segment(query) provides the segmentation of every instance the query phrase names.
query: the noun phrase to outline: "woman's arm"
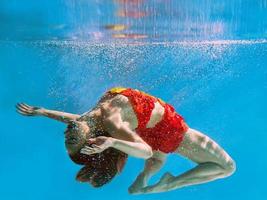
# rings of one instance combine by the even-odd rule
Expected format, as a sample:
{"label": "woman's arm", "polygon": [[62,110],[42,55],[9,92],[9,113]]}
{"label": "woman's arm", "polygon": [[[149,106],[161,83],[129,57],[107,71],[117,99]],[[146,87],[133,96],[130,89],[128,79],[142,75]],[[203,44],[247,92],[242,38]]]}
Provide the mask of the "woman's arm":
{"label": "woman's arm", "polygon": [[80,152],[84,154],[89,155],[93,154],[100,153],[110,147],[112,147],[121,151],[129,155],[139,158],[147,159],[151,157],[153,154],[152,150],[150,146],[142,142],[131,142],[110,137],[100,136],[99,137],[93,138],[88,140],[88,145],[87,145],[83,148],[82,148]]}
{"label": "woman's arm", "polygon": [[31,106],[28,105],[23,103],[18,103],[16,106],[18,112],[23,115],[26,116],[43,116],[54,119],[60,121],[64,123],[68,123],[72,121],[76,120],[81,116],[79,115],[68,113],[52,110],[50,110],[43,108]]}
{"label": "woman's arm", "polygon": [[150,158],[153,154],[152,150],[150,146],[142,142],[131,142],[123,140],[115,139],[114,137],[113,141],[114,140],[112,147],[121,151],[129,155],[140,158],[146,159]]}

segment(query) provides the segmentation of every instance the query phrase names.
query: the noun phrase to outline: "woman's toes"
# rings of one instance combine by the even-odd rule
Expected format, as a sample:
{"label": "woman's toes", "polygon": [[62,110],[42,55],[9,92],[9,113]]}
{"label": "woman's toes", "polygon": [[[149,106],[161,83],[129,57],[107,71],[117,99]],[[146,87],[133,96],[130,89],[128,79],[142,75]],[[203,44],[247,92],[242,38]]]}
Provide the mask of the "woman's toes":
{"label": "woman's toes", "polygon": [[160,180],[160,182],[164,182],[165,183],[169,181],[174,178],[174,176],[168,172],[167,173],[166,172]]}

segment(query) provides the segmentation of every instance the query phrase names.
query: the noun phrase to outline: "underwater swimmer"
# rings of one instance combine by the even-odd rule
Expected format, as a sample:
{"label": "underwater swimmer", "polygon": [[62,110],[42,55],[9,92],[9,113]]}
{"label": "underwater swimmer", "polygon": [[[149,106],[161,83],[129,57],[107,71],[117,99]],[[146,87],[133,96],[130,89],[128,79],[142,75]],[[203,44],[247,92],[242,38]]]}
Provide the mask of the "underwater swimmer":
{"label": "underwater swimmer", "polygon": [[[104,94],[94,109],[82,115],[78,115],[55,111],[47,110],[43,108],[33,107],[23,104],[17,104],[18,112],[24,115],[33,116],[44,116],[61,121],[68,124],[76,124],[76,131],[66,131],[66,146],[71,156],[77,154],[85,156],[99,155],[104,152],[110,149],[114,149],[125,154],[146,160],[144,170],[139,174],[134,182],[129,188],[129,193],[135,194],[154,193],[168,191],[184,187],[203,183],[229,176],[235,171],[235,163],[229,155],[214,141],[199,131],[189,128],[181,116],[175,112],[174,108],[160,99],[149,95],[140,91],[128,88],[113,88]],[[183,156],[191,160],[197,164],[196,167],[178,176],[174,176],[168,172],[164,174],[156,184],[152,185],[148,185],[149,179],[161,169],[165,162],[166,157],[168,153],[175,153]],[[117,159],[115,162],[120,170],[115,171],[120,171],[125,162],[126,157],[123,155],[113,157]],[[87,175],[89,167],[80,173],[80,179],[85,182],[89,179]],[[92,134],[98,129],[108,133],[107,136],[99,136]]]}

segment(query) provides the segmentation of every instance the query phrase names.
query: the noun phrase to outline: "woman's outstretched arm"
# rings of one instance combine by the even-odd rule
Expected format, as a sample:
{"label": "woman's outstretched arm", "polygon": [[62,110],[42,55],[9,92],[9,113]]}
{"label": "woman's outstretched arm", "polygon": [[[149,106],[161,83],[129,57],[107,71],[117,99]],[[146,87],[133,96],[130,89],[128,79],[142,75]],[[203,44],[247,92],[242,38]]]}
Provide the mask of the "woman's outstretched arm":
{"label": "woman's outstretched arm", "polygon": [[68,113],[53,110],[49,110],[44,108],[32,106],[30,106],[24,103],[18,103],[16,106],[17,112],[25,116],[43,116],[60,121],[64,123],[68,123],[77,119],[80,118],[80,115]]}

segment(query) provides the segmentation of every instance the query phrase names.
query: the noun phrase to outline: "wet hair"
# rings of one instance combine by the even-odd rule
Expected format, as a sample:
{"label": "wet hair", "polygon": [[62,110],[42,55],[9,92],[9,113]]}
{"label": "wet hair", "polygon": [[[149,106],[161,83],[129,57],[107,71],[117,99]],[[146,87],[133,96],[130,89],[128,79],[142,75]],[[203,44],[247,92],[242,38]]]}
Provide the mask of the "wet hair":
{"label": "wet hair", "polygon": [[127,158],[127,155],[115,149],[111,148],[99,154],[90,157],[91,161],[92,162],[88,162],[78,173],[75,179],[81,182],[86,182],[90,183],[93,187],[100,187],[108,183],[120,172],[121,172]]}
{"label": "wet hair", "polygon": [[[110,182],[117,174],[121,172],[127,160],[128,155],[116,149],[112,148],[109,148],[104,151],[100,153],[96,154],[88,155],[82,154],[79,152],[73,155],[70,155],[70,157],[74,162],[78,164],[85,165],[77,174],[76,179],[81,182],[87,182],[94,187],[100,187]],[[90,137],[104,136],[111,137],[107,131],[99,130],[94,133],[90,133]]]}

